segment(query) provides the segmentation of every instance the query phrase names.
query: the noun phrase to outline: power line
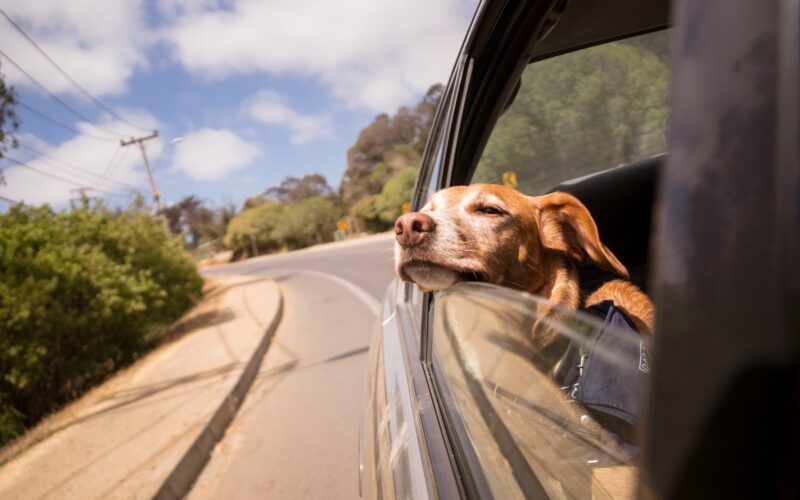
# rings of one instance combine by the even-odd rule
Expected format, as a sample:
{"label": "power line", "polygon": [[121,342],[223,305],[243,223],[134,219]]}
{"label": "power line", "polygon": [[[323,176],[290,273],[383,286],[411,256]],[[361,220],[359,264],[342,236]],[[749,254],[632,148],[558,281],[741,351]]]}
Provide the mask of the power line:
{"label": "power line", "polygon": [[17,104],[40,117],[64,129],[75,133],[84,136],[98,140],[117,142],[118,138],[104,137],[91,134],[79,130],[55,119],[18,99]]}
{"label": "power line", "polygon": [[[127,157],[129,150],[124,149],[120,146],[115,152],[114,156],[112,156],[102,174],[99,176],[98,181],[95,186],[99,185],[101,181],[105,179],[110,178],[113,173],[116,169],[119,164]],[[120,156],[120,151],[122,153]]]}
{"label": "power line", "polygon": [[57,96],[20,66],[20,65],[4,52],[5,51],[0,50],[0,54],[19,71],[35,84],[50,97],[76,116],[99,129],[116,136],[121,137],[125,137],[126,135],[111,130],[96,123],[78,111],[73,108]]}
{"label": "power line", "polygon": [[[91,182],[98,184],[102,181],[105,180],[115,184],[133,189],[137,189],[137,187],[122,181],[111,179],[104,179],[96,174],[87,169],[64,161],[25,144],[19,143],[20,147],[50,161],[80,174],[91,178]],[[119,153],[120,147],[115,152],[115,156]]]}
{"label": "power line", "polygon": [[[51,173],[33,166],[25,162],[20,161],[5,155],[4,159],[8,160],[18,165],[29,169],[46,176],[80,187],[89,187],[70,179],[66,178],[56,174]],[[122,197],[126,198],[130,196],[119,193],[96,188],[91,188],[97,191],[113,196]]]}
{"label": "power line", "polygon": [[0,195],[0,200],[2,200],[13,204],[17,204],[20,203],[24,205],[24,202],[18,200],[14,200],[10,198]]}
{"label": "power line", "polygon": [[152,131],[150,129],[134,123],[119,115],[114,110],[107,106],[92,95],[75,80],[32,39],[5,11],[0,7],[0,12],[12,26],[28,40],[36,49],[40,53],[63,75],[79,90],[89,99],[101,108],[120,120],[130,125],[145,131]]}

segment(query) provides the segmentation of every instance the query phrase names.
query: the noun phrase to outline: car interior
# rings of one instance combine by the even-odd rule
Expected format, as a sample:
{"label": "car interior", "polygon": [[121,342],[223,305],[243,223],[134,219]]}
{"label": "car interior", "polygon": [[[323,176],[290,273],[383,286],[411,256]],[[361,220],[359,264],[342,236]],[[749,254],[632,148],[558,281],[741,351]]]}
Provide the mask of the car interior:
{"label": "car interior", "polygon": [[[591,212],[604,242],[625,265],[630,273],[630,280],[642,289],[647,290],[647,277],[652,217],[658,173],[667,158],[665,153],[626,165],[616,167],[564,182],[554,187],[550,192],[558,191],[570,193],[579,199]],[[592,290],[614,276],[594,266],[586,265],[579,268],[582,287],[586,290]]]}

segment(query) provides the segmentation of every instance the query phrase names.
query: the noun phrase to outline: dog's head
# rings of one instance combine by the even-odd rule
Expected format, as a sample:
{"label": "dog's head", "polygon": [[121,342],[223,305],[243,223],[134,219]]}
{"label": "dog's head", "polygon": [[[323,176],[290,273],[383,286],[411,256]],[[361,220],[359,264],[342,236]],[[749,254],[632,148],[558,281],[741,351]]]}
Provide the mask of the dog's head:
{"label": "dog's head", "polygon": [[458,281],[482,281],[533,292],[540,290],[546,284],[548,271],[558,259],[570,259],[578,263],[594,263],[600,267],[627,277],[627,270],[599,239],[597,226],[586,208],[574,196],[559,192],[537,197],[527,196],[514,189],[499,185],[476,184],[449,188],[436,192],[419,212],[404,214],[396,220],[395,266],[400,279],[417,283],[424,291],[441,290]]}

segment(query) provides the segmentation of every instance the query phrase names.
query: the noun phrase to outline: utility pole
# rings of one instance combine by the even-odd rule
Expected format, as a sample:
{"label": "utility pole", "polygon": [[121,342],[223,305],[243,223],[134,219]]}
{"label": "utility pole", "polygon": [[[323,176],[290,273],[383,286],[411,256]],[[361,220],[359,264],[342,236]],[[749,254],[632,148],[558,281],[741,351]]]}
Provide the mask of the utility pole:
{"label": "utility pole", "polygon": [[131,137],[128,141],[122,140],[120,142],[121,146],[127,146],[135,143],[139,146],[147,172],[152,194],[154,199],[159,217],[163,217],[163,208],[161,204],[159,193],[157,189],[151,167],[149,163],[144,144],[145,141],[157,138],[159,133],[155,131],[150,135],[138,138]]}
{"label": "utility pole", "polygon": [[132,137],[128,140],[120,140],[121,147],[127,146],[135,143],[139,146],[147,172],[153,198],[155,202],[157,210],[156,217],[160,221],[165,233],[170,234],[170,228],[162,207],[159,193],[156,186],[153,174],[146,152],[144,145],[144,142],[158,137],[158,132],[154,131],[151,135],[136,138]]}

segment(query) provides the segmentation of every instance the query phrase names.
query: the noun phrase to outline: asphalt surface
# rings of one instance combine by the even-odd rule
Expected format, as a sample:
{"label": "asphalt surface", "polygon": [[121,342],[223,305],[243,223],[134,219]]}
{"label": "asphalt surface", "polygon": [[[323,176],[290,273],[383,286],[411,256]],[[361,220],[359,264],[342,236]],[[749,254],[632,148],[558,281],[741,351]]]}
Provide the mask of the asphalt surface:
{"label": "asphalt surface", "polygon": [[196,499],[215,498],[358,498],[358,425],[363,403],[367,352],[382,297],[393,275],[391,249],[392,235],[384,235],[286,254],[259,258],[210,270],[209,274],[241,274],[270,277],[280,285],[284,299],[284,313],[256,380],[236,418],[219,444],[189,496]]}
{"label": "asphalt surface", "polygon": [[393,277],[393,257],[392,248],[395,235],[387,233],[356,240],[315,247],[295,252],[261,257],[206,270],[204,274],[236,274],[241,275],[280,276],[282,271],[296,269],[327,273],[345,280],[369,293],[376,300],[381,301],[388,285]]}

